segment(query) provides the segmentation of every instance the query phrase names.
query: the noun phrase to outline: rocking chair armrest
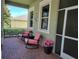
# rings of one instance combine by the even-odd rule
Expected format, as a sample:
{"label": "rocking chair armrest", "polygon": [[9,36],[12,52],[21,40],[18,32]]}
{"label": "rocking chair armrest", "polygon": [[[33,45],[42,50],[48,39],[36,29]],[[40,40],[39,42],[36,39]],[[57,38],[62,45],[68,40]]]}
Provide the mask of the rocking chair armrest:
{"label": "rocking chair armrest", "polygon": [[31,40],[31,39],[26,42],[29,44],[38,44],[38,41],[34,40]]}
{"label": "rocking chair armrest", "polygon": [[25,39],[25,43],[27,44],[28,43],[28,39],[26,37]]}

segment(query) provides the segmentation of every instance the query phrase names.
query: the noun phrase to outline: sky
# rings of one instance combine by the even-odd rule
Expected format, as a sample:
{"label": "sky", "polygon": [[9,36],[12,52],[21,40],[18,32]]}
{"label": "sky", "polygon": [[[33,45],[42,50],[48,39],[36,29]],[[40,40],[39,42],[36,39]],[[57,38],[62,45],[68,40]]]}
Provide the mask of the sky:
{"label": "sky", "polygon": [[9,10],[12,17],[18,17],[16,16],[26,15],[27,17],[28,13],[28,9],[18,7],[9,5],[6,7],[8,7],[8,11]]}

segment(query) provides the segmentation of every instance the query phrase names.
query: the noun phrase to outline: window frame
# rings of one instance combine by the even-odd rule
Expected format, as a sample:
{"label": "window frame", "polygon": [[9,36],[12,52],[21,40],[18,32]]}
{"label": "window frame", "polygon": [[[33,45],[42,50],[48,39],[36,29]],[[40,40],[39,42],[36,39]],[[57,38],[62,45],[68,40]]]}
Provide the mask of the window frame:
{"label": "window frame", "polygon": [[[49,35],[50,26],[49,28],[50,24],[50,19],[51,7],[51,0],[44,0],[40,2],[39,7],[39,17],[38,26],[38,30],[41,32],[48,33]],[[47,19],[48,17],[48,26],[46,27],[48,27],[46,31],[46,29],[42,29],[41,27],[42,23],[41,25],[43,17],[42,14],[42,8],[46,6],[49,5],[49,11]]]}

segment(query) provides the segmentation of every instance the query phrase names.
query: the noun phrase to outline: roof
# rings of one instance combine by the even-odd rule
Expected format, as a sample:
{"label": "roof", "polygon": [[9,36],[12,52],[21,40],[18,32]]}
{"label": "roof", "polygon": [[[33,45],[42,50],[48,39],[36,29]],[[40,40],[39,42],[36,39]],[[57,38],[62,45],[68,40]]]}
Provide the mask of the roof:
{"label": "roof", "polygon": [[12,17],[11,20],[27,20],[27,16],[25,15],[21,15],[23,16]]}

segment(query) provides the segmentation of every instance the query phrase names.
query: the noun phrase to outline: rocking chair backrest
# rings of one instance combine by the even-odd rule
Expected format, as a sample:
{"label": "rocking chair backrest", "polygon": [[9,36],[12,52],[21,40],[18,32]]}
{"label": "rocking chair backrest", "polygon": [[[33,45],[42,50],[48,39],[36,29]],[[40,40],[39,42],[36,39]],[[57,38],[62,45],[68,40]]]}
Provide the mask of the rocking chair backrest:
{"label": "rocking chair backrest", "polygon": [[23,32],[22,35],[24,36],[28,36],[29,34],[29,32]]}
{"label": "rocking chair backrest", "polygon": [[35,35],[35,36],[34,40],[38,40],[36,41],[40,40],[41,36],[40,33],[36,32]]}

